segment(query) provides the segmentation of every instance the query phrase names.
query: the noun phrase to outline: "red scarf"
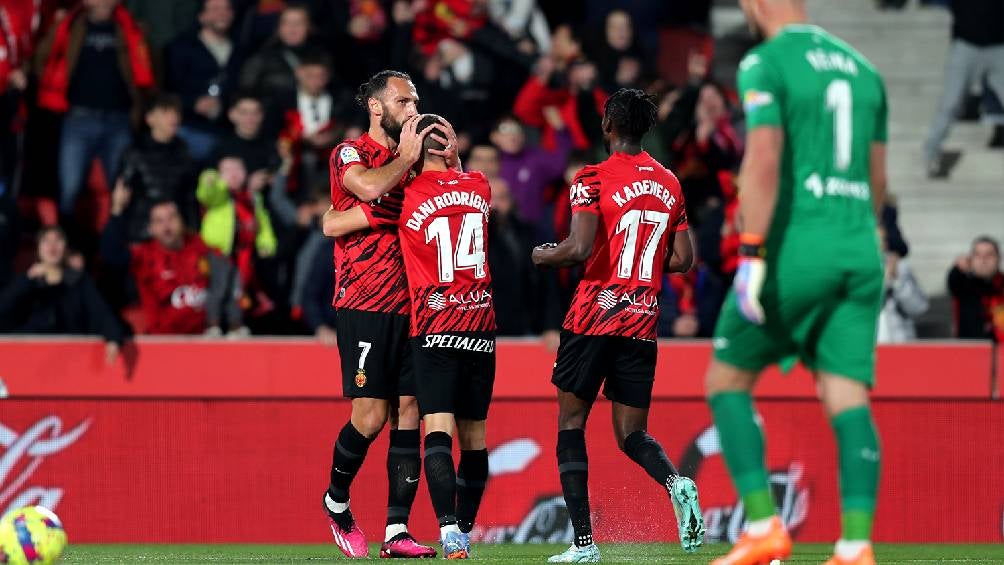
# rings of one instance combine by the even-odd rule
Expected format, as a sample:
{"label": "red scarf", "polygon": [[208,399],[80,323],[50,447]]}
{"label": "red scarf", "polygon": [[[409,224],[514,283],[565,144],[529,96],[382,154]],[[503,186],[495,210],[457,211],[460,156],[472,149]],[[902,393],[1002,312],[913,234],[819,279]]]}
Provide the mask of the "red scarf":
{"label": "red scarf", "polygon": [[[67,93],[70,79],[68,64],[68,53],[72,25],[83,12],[81,6],[72,10],[58,25],[50,54],[45,64],[39,85],[39,106],[57,112],[66,112],[69,108]],[[126,43],[132,73],[133,85],[140,89],[154,87],[154,79],[147,44],[139,27],[123,6],[118,5],[113,12],[113,18]]]}

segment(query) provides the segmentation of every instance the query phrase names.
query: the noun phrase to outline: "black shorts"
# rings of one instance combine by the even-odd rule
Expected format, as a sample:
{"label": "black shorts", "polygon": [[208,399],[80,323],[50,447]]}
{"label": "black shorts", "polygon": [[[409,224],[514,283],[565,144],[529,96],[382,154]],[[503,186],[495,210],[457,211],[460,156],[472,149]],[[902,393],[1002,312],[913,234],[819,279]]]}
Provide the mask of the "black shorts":
{"label": "black shorts", "polygon": [[486,420],[490,406],[495,375],[495,337],[493,332],[459,332],[452,334],[433,334],[411,338],[412,345],[417,399],[420,414],[451,413],[458,419],[473,420]]}
{"label": "black shorts", "polygon": [[345,309],[338,311],[336,321],[337,340],[341,363],[344,396],[351,398],[375,398],[392,400],[400,396],[413,396],[415,392],[414,375],[408,339],[409,331],[409,317],[405,315]]}
{"label": "black shorts", "polygon": [[595,401],[602,383],[604,396],[611,400],[631,407],[648,408],[651,402],[657,355],[657,344],[653,341],[617,336],[595,335],[581,335],[562,329],[559,347],[551,381],[562,391],[573,393],[579,398],[588,402]]}

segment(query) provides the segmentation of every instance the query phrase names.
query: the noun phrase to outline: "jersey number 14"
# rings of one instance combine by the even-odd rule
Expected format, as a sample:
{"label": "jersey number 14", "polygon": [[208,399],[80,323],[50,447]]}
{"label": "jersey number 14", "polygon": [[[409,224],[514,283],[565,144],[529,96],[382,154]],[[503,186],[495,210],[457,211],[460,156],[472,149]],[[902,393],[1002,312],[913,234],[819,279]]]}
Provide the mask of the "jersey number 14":
{"label": "jersey number 14", "polygon": [[444,283],[454,282],[455,270],[474,270],[474,277],[480,279],[486,277],[483,218],[481,213],[468,213],[463,215],[457,242],[455,249],[450,229],[449,217],[436,217],[425,230],[426,243],[436,242],[438,254],[438,264],[439,282]]}

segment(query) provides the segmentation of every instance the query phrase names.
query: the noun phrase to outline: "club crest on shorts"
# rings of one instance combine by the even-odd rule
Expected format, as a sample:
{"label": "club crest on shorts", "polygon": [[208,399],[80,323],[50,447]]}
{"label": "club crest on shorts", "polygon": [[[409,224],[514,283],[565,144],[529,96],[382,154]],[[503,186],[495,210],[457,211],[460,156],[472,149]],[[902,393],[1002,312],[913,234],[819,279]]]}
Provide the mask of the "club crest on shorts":
{"label": "club crest on shorts", "polygon": [[366,385],[367,379],[366,374],[364,369],[358,369],[355,378],[355,383],[358,388],[362,388]]}

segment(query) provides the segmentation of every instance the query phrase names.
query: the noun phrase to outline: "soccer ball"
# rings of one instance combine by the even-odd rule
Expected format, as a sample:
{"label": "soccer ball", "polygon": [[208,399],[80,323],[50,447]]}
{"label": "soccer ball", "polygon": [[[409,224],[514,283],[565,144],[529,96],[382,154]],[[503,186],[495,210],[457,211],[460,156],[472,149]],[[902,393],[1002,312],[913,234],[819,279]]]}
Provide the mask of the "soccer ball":
{"label": "soccer ball", "polygon": [[8,513],[0,521],[0,564],[9,565],[51,565],[59,559],[67,544],[67,537],[60,520],[51,510],[40,506],[22,508]]}

